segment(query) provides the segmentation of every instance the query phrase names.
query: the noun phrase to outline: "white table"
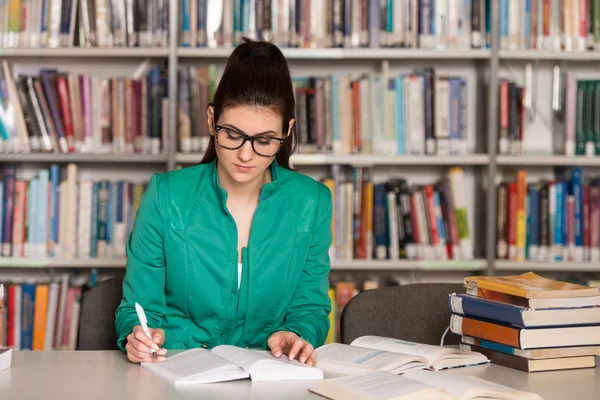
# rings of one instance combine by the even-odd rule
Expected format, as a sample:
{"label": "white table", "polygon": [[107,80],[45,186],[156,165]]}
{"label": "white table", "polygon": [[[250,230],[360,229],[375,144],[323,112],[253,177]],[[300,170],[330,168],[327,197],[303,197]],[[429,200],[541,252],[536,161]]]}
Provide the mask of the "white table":
{"label": "white table", "polygon": [[[324,399],[306,390],[313,381],[275,382],[252,382],[247,380],[205,385],[201,385],[193,389],[177,390],[171,385],[135,364],[129,362],[123,353],[112,351],[67,351],[25,352],[13,352],[12,368],[0,371],[0,399],[138,399],[142,400],[161,399],[283,399],[287,400]],[[600,367],[594,369],[533,373],[529,374],[495,365],[487,365],[450,370],[442,373],[468,374],[519,389],[538,393],[546,400],[598,400],[600,396]]]}

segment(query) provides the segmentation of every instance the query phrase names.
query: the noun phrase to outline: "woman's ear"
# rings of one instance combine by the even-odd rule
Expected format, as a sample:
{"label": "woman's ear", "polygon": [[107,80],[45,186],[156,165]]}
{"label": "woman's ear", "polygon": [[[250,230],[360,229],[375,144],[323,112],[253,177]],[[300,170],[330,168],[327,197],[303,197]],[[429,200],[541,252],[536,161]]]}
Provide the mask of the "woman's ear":
{"label": "woman's ear", "polygon": [[215,124],[214,117],[214,105],[210,102],[207,107],[207,120],[208,130],[209,134],[214,136],[215,133],[214,128]]}
{"label": "woman's ear", "polygon": [[295,119],[293,117],[291,120],[290,118],[288,130],[286,137],[289,137],[291,135],[292,129],[295,123]]}

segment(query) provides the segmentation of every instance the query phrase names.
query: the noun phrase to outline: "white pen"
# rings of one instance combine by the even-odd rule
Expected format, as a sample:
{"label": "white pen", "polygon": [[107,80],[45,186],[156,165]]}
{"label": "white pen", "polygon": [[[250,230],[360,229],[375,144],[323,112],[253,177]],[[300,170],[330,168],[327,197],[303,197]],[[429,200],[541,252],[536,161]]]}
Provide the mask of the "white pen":
{"label": "white pen", "polygon": [[[152,339],[152,337],[150,333],[147,325],[147,321],[145,313],[142,307],[140,304],[136,302],[135,305],[136,310],[140,323],[145,334],[146,334],[148,338]],[[151,350],[152,355],[155,360],[157,359],[157,354],[156,350],[151,348],[150,350]]]}

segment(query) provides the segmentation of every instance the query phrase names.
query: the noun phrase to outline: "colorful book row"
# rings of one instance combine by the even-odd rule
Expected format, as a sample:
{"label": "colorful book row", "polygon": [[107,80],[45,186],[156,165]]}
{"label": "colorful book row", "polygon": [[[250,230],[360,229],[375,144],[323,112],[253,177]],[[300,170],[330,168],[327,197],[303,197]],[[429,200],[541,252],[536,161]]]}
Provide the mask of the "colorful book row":
{"label": "colorful book row", "polygon": [[499,26],[500,48],[504,50],[516,50],[533,49],[537,50],[579,52],[600,50],[600,0],[525,0],[521,1],[507,0],[499,0]]}
{"label": "colorful book row", "polygon": [[138,79],[123,77],[102,79],[86,74],[69,74],[53,69],[41,69],[39,75],[13,75],[8,64],[5,60],[0,75],[0,152],[13,153],[45,152],[66,153],[133,153],[160,154],[165,143],[167,102],[166,74],[164,69],[151,67],[146,74]]}
{"label": "colorful book row", "polygon": [[498,185],[497,254],[498,259],[507,259],[512,261],[567,262],[600,262],[600,178],[584,176],[581,167],[572,169],[558,172],[555,179],[538,181],[533,183],[527,181],[527,171],[517,171],[515,181],[503,181]]}
{"label": "colorful book row", "polygon": [[333,258],[343,260],[362,259],[385,260],[405,259],[435,261],[456,260],[473,260],[473,247],[467,215],[467,207],[463,192],[464,171],[460,168],[451,168],[446,176],[430,184],[409,184],[405,178],[392,178],[385,182],[373,181],[362,167],[353,167],[353,176],[349,180],[342,176],[338,166],[334,166],[331,178],[323,180],[333,194],[333,214],[332,227],[333,237],[331,251]]}
{"label": "colorful book row", "polygon": [[162,0],[104,0],[100,1],[90,0],[64,0],[60,1],[44,0],[35,1],[27,0],[0,0],[0,47],[9,48],[108,47],[168,47],[169,2]]}
{"label": "colorful book row", "polygon": [[133,225],[135,217],[146,184],[121,181],[78,179],[78,169],[76,164],[68,164],[65,169],[55,164],[48,169],[40,169],[37,176],[31,179],[20,178],[17,169],[11,166],[4,167],[2,181],[0,181],[0,205],[2,257],[77,259],[81,258],[125,258],[125,244]]}
{"label": "colorful book row", "polygon": [[70,283],[68,274],[63,274],[60,281],[38,283],[28,282],[6,282],[0,283],[0,301],[2,305],[0,340],[0,345],[10,347],[16,350],[30,350],[34,351],[53,350],[76,350],[79,328],[82,288],[74,286]]}

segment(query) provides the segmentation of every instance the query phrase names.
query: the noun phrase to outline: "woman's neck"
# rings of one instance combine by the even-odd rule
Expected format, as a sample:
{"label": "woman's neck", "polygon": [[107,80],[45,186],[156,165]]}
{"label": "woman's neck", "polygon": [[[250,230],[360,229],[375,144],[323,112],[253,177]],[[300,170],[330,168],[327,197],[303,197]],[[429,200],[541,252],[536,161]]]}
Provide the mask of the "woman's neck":
{"label": "woman's neck", "polygon": [[228,193],[228,199],[245,203],[249,201],[257,201],[260,195],[263,185],[271,181],[269,168],[264,173],[264,174],[249,182],[242,184],[234,181],[229,174],[224,171],[217,161],[217,173],[221,187]]}

